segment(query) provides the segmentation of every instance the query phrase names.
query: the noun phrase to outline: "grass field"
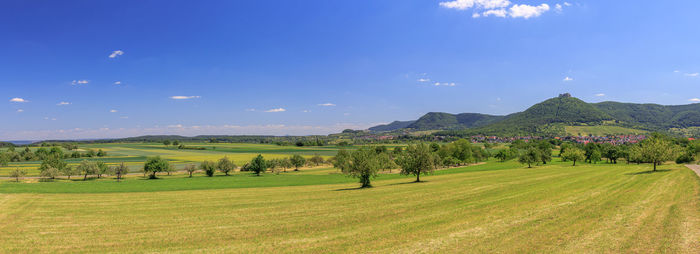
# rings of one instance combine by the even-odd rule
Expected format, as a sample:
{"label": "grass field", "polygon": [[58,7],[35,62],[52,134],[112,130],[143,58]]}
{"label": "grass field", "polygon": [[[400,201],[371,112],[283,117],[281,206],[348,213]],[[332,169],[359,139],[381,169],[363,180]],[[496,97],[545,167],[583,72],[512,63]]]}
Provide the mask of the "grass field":
{"label": "grass field", "polygon": [[[700,178],[682,166],[664,165],[659,172],[649,173],[650,165],[584,165],[573,167],[566,163],[554,163],[530,169],[515,163],[490,162],[486,164],[440,171],[422,183],[411,183],[412,178],[395,175],[382,175],[373,182],[374,189],[357,189],[357,181],[333,174],[334,170],[320,168],[291,174],[269,175],[258,178],[243,175],[209,178],[201,177],[190,179],[177,176],[153,181],[130,179],[119,184],[112,181],[60,182],[43,191],[31,191],[51,184],[39,183],[13,184],[0,181],[0,252],[233,252],[240,253],[263,252],[350,252],[463,252],[482,253],[486,252],[645,253],[655,252],[700,253]],[[128,192],[140,186],[161,184],[187,189],[195,181],[212,180],[211,188],[194,190],[152,189]],[[128,185],[109,193],[91,193],[102,188],[85,188],[77,193],[65,193],[81,184],[106,186],[120,184]],[[299,186],[288,186],[298,181],[304,183]],[[246,185],[244,177],[254,181]],[[298,177],[285,183],[287,177]]]}
{"label": "grass field", "polygon": [[585,136],[591,135],[596,136],[617,135],[638,134],[642,134],[647,133],[647,131],[616,126],[600,125],[596,126],[565,126],[565,128],[567,135],[571,135],[578,136],[576,135]]}
{"label": "grass field", "polygon": [[[205,160],[215,161],[226,156],[240,166],[259,154],[263,154],[266,159],[281,158],[296,154],[308,157],[318,154],[327,158],[336,154],[339,148],[333,146],[323,147],[307,147],[285,146],[262,144],[227,143],[223,144],[197,143],[186,143],[190,147],[203,147],[207,150],[200,150],[178,149],[174,146],[167,146],[157,143],[111,143],[107,144],[93,144],[79,145],[81,150],[91,149],[95,150],[102,149],[108,153],[108,157],[71,159],[65,160],[70,164],[75,166],[83,160],[96,160],[103,161],[111,165],[125,162],[134,173],[140,171],[147,156],[160,156],[171,161],[180,170],[187,164],[201,162]],[[40,161],[32,161],[30,162],[14,162],[5,167],[0,167],[0,177],[9,175],[10,171],[18,168],[27,170],[29,176],[39,176]]]}

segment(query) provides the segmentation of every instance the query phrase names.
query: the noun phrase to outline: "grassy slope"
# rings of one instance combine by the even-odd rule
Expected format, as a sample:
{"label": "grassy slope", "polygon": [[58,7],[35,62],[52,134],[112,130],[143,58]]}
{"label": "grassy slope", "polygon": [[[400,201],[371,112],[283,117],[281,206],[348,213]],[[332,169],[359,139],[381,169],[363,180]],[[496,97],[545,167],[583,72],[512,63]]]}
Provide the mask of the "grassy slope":
{"label": "grassy slope", "polygon": [[565,126],[566,133],[569,135],[579,135],[586,136],[590,134],[596,136],[602,136],[618,134],[642,134],[647,133],[647,131],[616,126],[600,125],[595,126]]}
{"label": "grassy slope", "polygon": [[411,183],[405,178],[375,181],[375,188],[356,190],[357,183],[301,186],[137,193],[79,194],[0,194],[0,242],[0,252],[190,252],[196,250],[211,252],[436,252],[655,252],[696,253],[700,250],[700,179],[689,170],[675,165],[662,166],[670,171],[647,173],[648,165],[587,165],[572,167],[567,164],[555,164],[531,169],[517,167],[513,169],[466,172],[425,177],[426,183]]}

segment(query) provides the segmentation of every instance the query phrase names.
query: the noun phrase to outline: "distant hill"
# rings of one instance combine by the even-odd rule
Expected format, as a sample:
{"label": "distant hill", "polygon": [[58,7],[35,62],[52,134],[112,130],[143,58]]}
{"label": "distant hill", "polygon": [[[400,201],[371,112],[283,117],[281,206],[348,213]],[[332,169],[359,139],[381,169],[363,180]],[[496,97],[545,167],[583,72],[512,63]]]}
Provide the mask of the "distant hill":
{"label": "distant hill", "polygon": [[[665,131],[671,128],[681,129],[700,126],[700,104],[669,106],[654,104],[640,104],[613,102],[587,103],[568,94],[563,94],[534,105],[522,112],[515,113],[505,116],[498,116],[474,113],[453,114],[436,112],[428,113],[409,125],[407,121],[391,126],[394,128],[382,128],[382,131],[391,131],[400,129],[415,130],[444,130],[436,134],[450,134],[473,135],[477,134],[510,136],[515,135],[566,135],[566,126],[617,126],[625,128],[604,128],[611,130],[628,130]],[[375,128],[370,131],[380,131]]]}
{"label": "distant hill", "polygon": [[392,131],[394,130],[406,128],[412,124],[416,122],[415,120],[413,121],[395,121],[391,123],[383,125],[380,125],[369,128],[370,131],[375,131],[379,132],[386,131]]}

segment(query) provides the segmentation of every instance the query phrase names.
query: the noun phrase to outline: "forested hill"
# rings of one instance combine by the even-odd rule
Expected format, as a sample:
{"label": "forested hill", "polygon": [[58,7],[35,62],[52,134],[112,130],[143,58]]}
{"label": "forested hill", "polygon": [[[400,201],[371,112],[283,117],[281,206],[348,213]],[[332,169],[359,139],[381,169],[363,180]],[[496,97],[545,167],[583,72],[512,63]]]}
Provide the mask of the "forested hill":
{"label": "forested hill", "polygon": [[524,111],[504,116],[499,116],[471,113],[457,114],[439,113],[435,112],[427,114],[406,127],[393,129],[384,127],[384,131],[390,131],[399,129],[416,130],[449,130],[444,133],[457,133],[473,135],[479,134],[490,135],[561,135],[565,126],[574,125],[594,126],[599,125],[612,125],[652,131],[663,131],[673,128],[684,128],[700,126],[700,104],[668,106],[653,104],[638,104],[613,102],[587,103],[568,94],[563,94],[534,105]]}

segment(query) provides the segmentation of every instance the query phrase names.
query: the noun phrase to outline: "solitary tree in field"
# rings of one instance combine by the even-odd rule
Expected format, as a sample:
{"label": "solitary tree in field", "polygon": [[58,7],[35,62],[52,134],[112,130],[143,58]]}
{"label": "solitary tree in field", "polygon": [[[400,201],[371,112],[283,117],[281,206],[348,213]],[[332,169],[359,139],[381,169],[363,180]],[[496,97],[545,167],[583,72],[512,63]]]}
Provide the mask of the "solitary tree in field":
{"label": "solitary tree in field", "polygon": [[17,168],[17,169],[11,171],[9,176],[13,178],[16,178],[16,180],[18,183],[20,178],[25,176],[28,173],[25,170]]}
{"label": "solitary tree in field", "polygon": [[75,175],[75,171],[73,167],[68,165],[58,170],[64,175],[68,177],[69,180],[74,173]]}
{"label": "solitary tree in field", "polygon": [[422,144],[408,146],[406,150],[401,157],[398,158],[397,161],[401,168],[401,174],[408,175],[416,175],[416,182],[420,182],[420,175],[425,174],[431,172],[435,169],[434,159],[435,155],[431,151],[430,147],[426,146],[427,145],[420,143]]}
{"label": "solitary tree in field", "polygon": [[193,164],[190,164],[185,166],[185,170],[189,175],[190,179],[192,177],[193,173],[197,171],[197,167]]}
{"label": "solitary tree in field", "polygon": [[60,173],[58,169],[51,167],[40,172],[40,176],[43,177],[47,178],[52,180],[56,178]]}
{"label": "solitary tree in field", "polygon": [[531,164],[535,164],[539,162],[541,158],[541,153],[538,149],[533,147],[529,147],[525,152],[521,154],[518,161],[523,164],[527,164],[528,168],[532,168]]}
{"label": "solitary tree in field", "polygon": [[98,168],[96,163],[85,160],[84,160],[77,166],[77,170],[80,174],[84,175],[84,179],[82,180],[86,180],[88,175],[92,175],[96,173]]}
{"label": "solitary tree in field", "polygon": [[166,146],[169,146],[171,144],[170,140],[166,140],[164,142],[163,140],[163,144]]}
{"label": "solitary tree in field", "polygon": [[267,163],[264,159],[263,156],[259,154],[259,155],[254,158],[249,164],[250,170],[255,172],[257,176],[260,176],[260,174],[265,172],[268,166],[267,167]]}
{"label": "solitary tree in field", "polygon": [[310,157],[310,162],[314,164],[316,165],[314,166],[318,166],[324,162],[324,158],[317,154],[315,154],[311,159]]}
{"label": "solitary tree in field", "polygon": [[116,166],[115,166],[111,169],[112,173],[116,176],[118,181],[121,180],[124,175],[128,174],[129,169],[128,168],[124,162],[123,162]]}
{"label": "solitary tree in field", "polygon": [[97,169],[96,173],[99,179],[103,174],[107,174],[109,170],[109,166],[105,163],[101,161],[97,161],[99,162],[96,162]]}
{"label": "solitary tree in field", "polygon": [[640,150],[641,159],[646,162],[653,163],[653,171],[656,171],[658,165],[662,164],[664,162],[674,159],[674,155],[675,149],[670,142],[665,140],[661,137],[653,136],[649,138],[642,141],[639,146]]}
{"label": "solitary tree in field", "polygon": [[149,179],[157,179],[157,173],[160,172],[165,172],[170,170],[171,169],[171,165],[170,164],[167,160],[163,159],[159,156],[154,156],[156,157],[148,157],[144,165],[144,172],[146,173],[150,173]]}
{"label": "solitary tree in field", "polygon": [[294,167],[293,166],[293,164],[291,162],[289,158],[284,158],[280,160],[280,165],[284,170],[284,172],[286,172],[288,168]]}
{"label": "solitary tree in field", "polygon": [[585,152],[582,150],[578,148],[574,147],[568,147],[561,156],[562,160],[569,161],[573,161],[573,166],[575,166],[576,162],[576,161],[580,161],[585,159]]}
{"label": "solitary tree in field", "polygon": [[337,153],[333,160],[333,165],[334,167],[339,169],[342,171],[343,168],[347,166],[350,161],[350,153],[346,150],[344,149],[340,149]]}
{"label": "solitary tree in field", "polygon": [[228,176],[231,171],[235,170],[236,166],[235,164],[226,157],[224,157],[219,160],[217,164],[217,168],[220,172],[225,173],[226,176]]}
{"label": "solitary tree in field", "polygon": [[371,187],[371,178],[376,177],[377,173],[380,168],[380,164],[378,160],[378,155],[374,149],[364,147],[359,149],[352,152],[348,161],[348,163],[344,164],[341,169],[343,173],[352,177],[360,179],[361,188],[366,188]]}
{"label": "solitary tree in field", "polygon": [[298,171],[300,166],[301,167],[304,166],[306,162],[306,159],[300,155],[296,155],[295,153],[290,159],[290,161],[295,168],[294,172],[295,171]]}
{"label": "solitary tree in field", "polygon": [[209,177],[213,177],[216,169],[216,165],[214,162],[210,161],[203,161],[200,165],[200,169]]}

